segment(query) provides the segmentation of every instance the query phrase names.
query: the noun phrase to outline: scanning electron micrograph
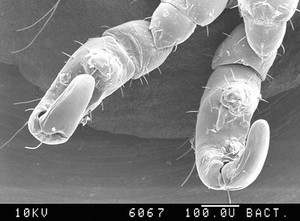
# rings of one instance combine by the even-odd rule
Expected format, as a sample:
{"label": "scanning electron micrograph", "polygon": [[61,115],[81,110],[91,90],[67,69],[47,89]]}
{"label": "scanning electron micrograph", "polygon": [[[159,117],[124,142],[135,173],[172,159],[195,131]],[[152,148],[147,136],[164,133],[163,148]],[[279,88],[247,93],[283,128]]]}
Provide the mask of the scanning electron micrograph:
{"label": "scanning electron micrograph", "polygon": [[299,0],[29,0],[0,0],[0,83],[0,121],[0,201],[18,203],[39,202],[83,202],[226,203],[277,203],[300,202],[300,137],[300,85],[300,19]]}

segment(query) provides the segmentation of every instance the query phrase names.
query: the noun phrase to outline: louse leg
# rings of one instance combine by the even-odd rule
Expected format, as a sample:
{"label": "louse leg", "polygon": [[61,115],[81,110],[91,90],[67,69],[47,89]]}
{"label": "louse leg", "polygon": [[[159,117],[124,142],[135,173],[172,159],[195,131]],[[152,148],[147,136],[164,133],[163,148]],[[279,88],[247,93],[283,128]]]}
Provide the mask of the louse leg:
{"label": "louse leg", "polygon": [[[269,127],[265,120],[259,120],[253,124],[251,128],[241,125],[241,121],[250,121],[259,101],[260,89],[260,84],[261,80],[251,68],[238,65],[227,66],[220,67],[213,72],[207,85],[215,89],[204,92],[201,102],[198,117],[197,115],[196,137],[196,164],[198,173],[200,178],[205,185],[212,189],[219,190],[235,190],[242,189],[251,184],[258,176],[265,160],[269,145]],[[207,134],[205,129],[211,127],[216,124],[216,132]],[[214,104],[218,104],[220,108],[211,112],[209,100]],[[235,79],[232,78],[230,68],[235,72]],[[249,73],[255,75],[249,83]],[[213,87],[216,85],[224,89]],[[237,111],[236,106],[240,106]],[[230,89],[228,83],[230,84]]]}
{"label": "louse leg", "polygon": [[[208,81],[207,88],[204,92],[197,117],[195,142],[196,150],[196,167],[200,178],[205,185],[211,189],[232,191],[242,189],[253,183],[261,171],[266,158],[269,146],[270,133],[268,123],[263,120],[257,120],[250,128],[250,122],[253,115],[261,98],[261,83],[265,78],[268,71],[275,59],[273,55],[267,59],[263,59],[254,52],[246,40],[240,41],[245,35],[244,25],[239,25],[221,45],[217,50],[214,57],[212,65],[214,71]],[[206,134],[206,130],[210,128],[215,125],[215,133]],[[235,62],[237,58],[241,58],[239,62]],[[217,108],[211,109],[212,105]]]}
{"label": "louse leg", "polygon": [[[261,81],[265,80],[268,72],[276,57],[278,49],[282,43],[286,29],[286,23],[293,15],[296,10],[299,1],[287,0],[274,1],[270,0],[238,0],[238,5],[245,24],[239,25],[218,48],[213,59],[212,66],[215,70],[209,80],[207,87],[212,89],[204,91],[197,118],[196,133],[196,164],[199,176],[205,185],[213,189],[231,191],[243,189],[255,181],[261,171],[266,158],[269,146],[270,132],[268,123],[264,120],[257,120],[250,128],[250,121],[261,97],[260,90]],[[216,133],[212,134],[205,133],[205,129],[210,127],[215,124]],[[211,112],[212,103],[220,105],[217,111]],[[230,68],[232,78],[228,73]]]}
{"label": "louse leg", "polygon": [[[86,124],[87,117],[105,98],[113,93],[131,79],[137,79],[157,68],[161,65],[172,51],[172,47],[161,49],[155,47],[152,34],[149,28],[151,22],[139,20],[137,21],[131,21],[109,29],[103,33],[103,37],[90,39],[71,55],[66,63],[42,99],[35,108],[29,119],[28,125],[29,130],[36,139],[45,144],[54,145],[63,143],[67,141],[74,131],[75,125],[80,122]],[[53,124],[58,122],[54,119],[59,119],[58,115],[67,116],[68,108],[60,108],[60,111],[56,111],[56,108],[66,106],[55,106],[56,101],[68,86],[76,77],[82,74],[88,74],[93,76],[95,80],[95,89],[89,102],[79,122],[79,115],[78,114],[75,121],[70,123],[72,129],[65,131],[56,127],[48,128],[45,127],[51,122],[50,118],[54,120]],[[47,124],[41,124],[39,117],[43,115],[43,119],[48,119]],[[55,117],[49,116],[55,112]],[[67,120],[63,122],[67,125]],[[77,107],[71,105],[68,107]]]}
{"label": "louse leg", "polygon": [[103,33],[103,37],[90,39],[71,55],[69,59],[56,78],[29,118],[28,127],[32,135],[42,143],[53,145],[64,143],[71,137],[79,123],[86,124],[89,119],[88,115],[107,97],[123,86],[128,80],[139,78],[144,75],[160,66],[171,52],[173,48],[163,49],[159,49],[155,48],[149,27],[150,23],[146,21],[132,21],[107,30]]}
{"label": "louse leg", "polygon": [[[74,131],[74,125],[78,123],[77,119],[69,131],[56,133],[56,127],[51,128],[52,132],[47,129],[40,126],[39,117],[43,115],[45,119],[57,119],[59,113],[54,110],[58,107],[54,105],[57,99],[77,75],[82,74],[91,74],[95,79],[95,90],[80,122],[86,124],[87,117],[84,117],[90,113],[102,102],[104,98],[110,95],[130,79],[136,79],[141,77],[160,66],[171,52],[173,47],[187,39],[193,32],[197,24],[204,26],[214,21],[231,1],[224,0],[219,4],[215,4],[217,0],[211,1],[205,0],[199,1],[191,0],[186,2],[188,7],[177,1],[169,1],[167,0],[162,2],[153,15],[150,23],[146,21],[132,21],[109,29],[104,32],[102,38],[95,38],[91,39],[80,47],[70,58],[41,101],[34,110],[29,119],[29,131],[41,142],[49,144],[57,144],[65,142]],[[69,108],[61,108],[62,116],[65,116]],[[157,28],[167,35],[163,35],[158,38]],[[67,138],[59,139],[55,135],[61,136],[64,132]],[[165,36],[169,37],[172,36],[176,38],[165,41]],[[49,19],[51,18],[59,2],[59,0],[55,6]],[[161,48],[157,40],[158,40],[164,42]],[[50,113],[56,113],[55,117],[51,118]],[[164,24],[161,27],[158,23]],[[209,7],[202,7],[205,5]]]}

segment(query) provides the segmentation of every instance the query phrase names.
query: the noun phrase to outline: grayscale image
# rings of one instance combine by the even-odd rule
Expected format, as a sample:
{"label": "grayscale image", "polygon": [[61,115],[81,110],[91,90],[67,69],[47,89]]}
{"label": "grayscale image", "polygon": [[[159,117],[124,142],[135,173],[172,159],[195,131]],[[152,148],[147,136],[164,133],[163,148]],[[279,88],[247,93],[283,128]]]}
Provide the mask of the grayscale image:
{"label": "grayscale image", "polygon": [[0,203],[180,203],[300,203],[300,19],[299,0],[0,0]]}

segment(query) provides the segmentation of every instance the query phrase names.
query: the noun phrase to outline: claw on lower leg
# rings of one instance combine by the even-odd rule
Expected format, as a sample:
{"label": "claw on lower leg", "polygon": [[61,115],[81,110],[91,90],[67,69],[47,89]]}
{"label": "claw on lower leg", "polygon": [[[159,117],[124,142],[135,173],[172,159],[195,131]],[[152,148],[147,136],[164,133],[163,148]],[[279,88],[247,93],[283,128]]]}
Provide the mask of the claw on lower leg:
{"label": "claw on lower leg", "polygon": [[[215,70],[209,80],[207,86],[211,89],[204,92],[198,114],[197,121],[195,141],[196,165],[199,176],[203,183],[209,188],[217,190],[225,190],[232,191],[242,189],[251,184],[258,176],[261,171],[267,155],[269,145],[270,133],[268,123],[264,120],[258,120],[250,128],[250,122],[253,114],[257,107],[260,96],[260,80],[254,71],[247,67],[235,65],[220,67]],[[213,133],[207,133],[206,128],[214,128]],[[217,107],[215,111],[211,111],[212,104]],[[249,73],[253,76],[249,80]]]}
{"label": "claw on lower leg", "polygon": [[222,179],[225,185],[228,190],[236,190],[243,189],[253,183],[260,173],[262,169],[268,153],[270,137],[270,130],[267,121],[260,119],[253,123],[250,129],[247,140],[246,145],[240,156],[232,161],[224,165],[221,170]]}

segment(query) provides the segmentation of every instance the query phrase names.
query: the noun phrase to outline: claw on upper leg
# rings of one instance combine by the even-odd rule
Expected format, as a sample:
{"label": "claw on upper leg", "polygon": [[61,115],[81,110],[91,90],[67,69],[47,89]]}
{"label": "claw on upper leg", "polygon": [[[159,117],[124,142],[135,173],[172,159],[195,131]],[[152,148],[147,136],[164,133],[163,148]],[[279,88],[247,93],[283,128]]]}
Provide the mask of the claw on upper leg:
{"label": "claw on upper leg", "polygon": [[[52,104],[48,105],[38,105],[36,109],[32,113],[29,119],[28,123],[28,127],[31,134],[43,143],[51,145],[54,145],[66,142],[74,132],[78,125],[82,120],[84,114],[92,96],[95,86],[95,81],[93,77],[87,74],[82,74],[84,75],[79,75],[73,79],[66,89],[63,92]],[[44,102],[43,98],[40,102]]]}

